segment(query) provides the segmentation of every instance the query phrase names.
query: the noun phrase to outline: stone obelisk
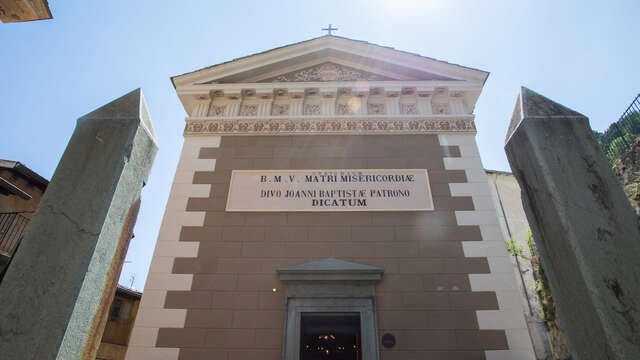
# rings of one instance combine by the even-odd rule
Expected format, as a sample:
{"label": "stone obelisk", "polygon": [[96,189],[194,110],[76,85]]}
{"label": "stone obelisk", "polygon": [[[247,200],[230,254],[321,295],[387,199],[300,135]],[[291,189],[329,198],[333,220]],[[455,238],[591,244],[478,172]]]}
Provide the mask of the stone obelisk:
{"label": "stone obelisk", "polygon": [[80,118],[73,134],[35,215],[25,234],[19,249],[0,287],[0,357],[4,359],[94,359],[95,355],[135,222],[141,190],[147,180],[157,149],[157,141],[141,90],[137,89],[110,103]]}
{"label": "stone obelisk", "polygon": [[512,170],[520,185],[525,211],[548,278],[559,318],[574,356],[579,360],[626,359],[638,359],[640,352],[640,235],[636,217],[620,185],[614,176],[591,130],[587,117],[552,101],[526,88],[522,88],[510,125],[505,148]]}

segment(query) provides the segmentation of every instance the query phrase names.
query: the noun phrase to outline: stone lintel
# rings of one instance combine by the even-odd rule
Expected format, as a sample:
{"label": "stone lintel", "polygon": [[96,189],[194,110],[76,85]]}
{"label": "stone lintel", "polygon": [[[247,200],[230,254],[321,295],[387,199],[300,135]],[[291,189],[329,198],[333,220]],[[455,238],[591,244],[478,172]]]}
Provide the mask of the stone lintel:
{"label": "stone lintel", "polygon": [[280,281],[376,281],[381,280],[381,274],[364,274],[354,273],[342,274],[320,273],[296,274],[286,274],[280,273]]}
{"label": "stone lintel", "polygon": [[308,280],[327,281],[375,281],[381,279],[384,269],[379,267],[355,263],[333,258],[329,258],[321,260],[293,266],[279,268],[277,271],[282,281],[292,281],[299,280],[304,281]]}

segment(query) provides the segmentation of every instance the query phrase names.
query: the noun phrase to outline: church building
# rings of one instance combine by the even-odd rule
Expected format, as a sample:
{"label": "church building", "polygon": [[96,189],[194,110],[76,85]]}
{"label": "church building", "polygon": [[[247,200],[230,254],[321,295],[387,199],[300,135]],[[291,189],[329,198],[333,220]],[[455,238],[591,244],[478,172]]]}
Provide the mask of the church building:
{"label": "church building", "polygon": [[360,360],[506,360],[535,359],[514,274],[475,139],[474,108],[489,73],[375,44],[331,35],[326,35],[175,76],[171,79],[186,112],[185,138],[126,359],[197,360],[309,360],[313,359]]}

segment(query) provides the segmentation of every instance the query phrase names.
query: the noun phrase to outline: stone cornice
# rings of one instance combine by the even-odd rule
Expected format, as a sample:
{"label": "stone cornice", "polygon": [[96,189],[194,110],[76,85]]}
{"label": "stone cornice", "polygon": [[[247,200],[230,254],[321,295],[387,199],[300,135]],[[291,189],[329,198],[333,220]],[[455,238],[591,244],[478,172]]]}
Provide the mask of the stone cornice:
{"label": "stone cornice", "polygon": [[384,269],[379,267],[351,262],[333,258],[327,258],[320,260],[292,266],[282,267],[276,270],[281,281],[376,281],[381,280]]}
{"label": "stone cornice", "polygon": [[[364,85],[362,82],[350,81],[334,81],[330,82],[305,82],[241,83],[209,84],[189,85],[177,86],[177,93],[182,96],[191,95],[204,95],[208,96],[209,92],[222,91],[236,91],[250,89],[303,89],[332,87],[339,88],[358,88]],[[427,81],[366,81],[367,88],[406,88],[413,87],[432,91],[438,88],[447,88],[451,91],[481,91],[484,84],[464,81],[448,81],[431,80]]]}
{"label": "stone cornice", "polygon": [[305,134],[430,134],[453,133],[476,133],[473,115],[446,115],[414,116],[410,115],[392,116],[354,116],[282,116],[252,117],[187,117],[184,136],[212,135],[254,135]]}
{"label": "stone cornice", "polygon": [[391,64],[395,64],[452,78],[483,82],[489,74],[483,71],[449,63],[411,53],[400,51],[390,48],[355,40],[340,37],[324,36],[303,42],[274,49],[202,69],[189,73],[173,77],[174,87],[190,83],[210,81],[241,72],[258,68],[308,54],[317,53],[324,49],[332,49],[342,54],[348,54],[357,55]]}

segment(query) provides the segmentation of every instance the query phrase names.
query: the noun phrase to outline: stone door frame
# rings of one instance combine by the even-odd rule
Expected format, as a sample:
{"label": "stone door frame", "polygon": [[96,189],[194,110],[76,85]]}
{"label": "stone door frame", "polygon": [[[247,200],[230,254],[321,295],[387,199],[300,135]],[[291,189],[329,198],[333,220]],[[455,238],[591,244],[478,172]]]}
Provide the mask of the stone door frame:
{"label": "stone door frame", "polygon": [[322,313],[359,313],[360,317],[361,345],[363,360],[379,360],[378,334],[374,283],[381,279],[384,269],[378,267],[350,262],[332,258],[322,260],[278,269],[280,280],[284,282],[286,293],[286,308],[284,329],[283,360],[300,360],[301,313],[305,312]]}
{"label": "stone door frame", "polygon": [[285,329],[283,349],[283,360],[300,360],[301,314],[306,312],[319,313],[358,313],[360,317],[361,347],[363,360],[379,360],[377,321],[375,313],[375,300],[373,297],[361,298],[346,298],[287,298],[287,311],[285,317]]}

